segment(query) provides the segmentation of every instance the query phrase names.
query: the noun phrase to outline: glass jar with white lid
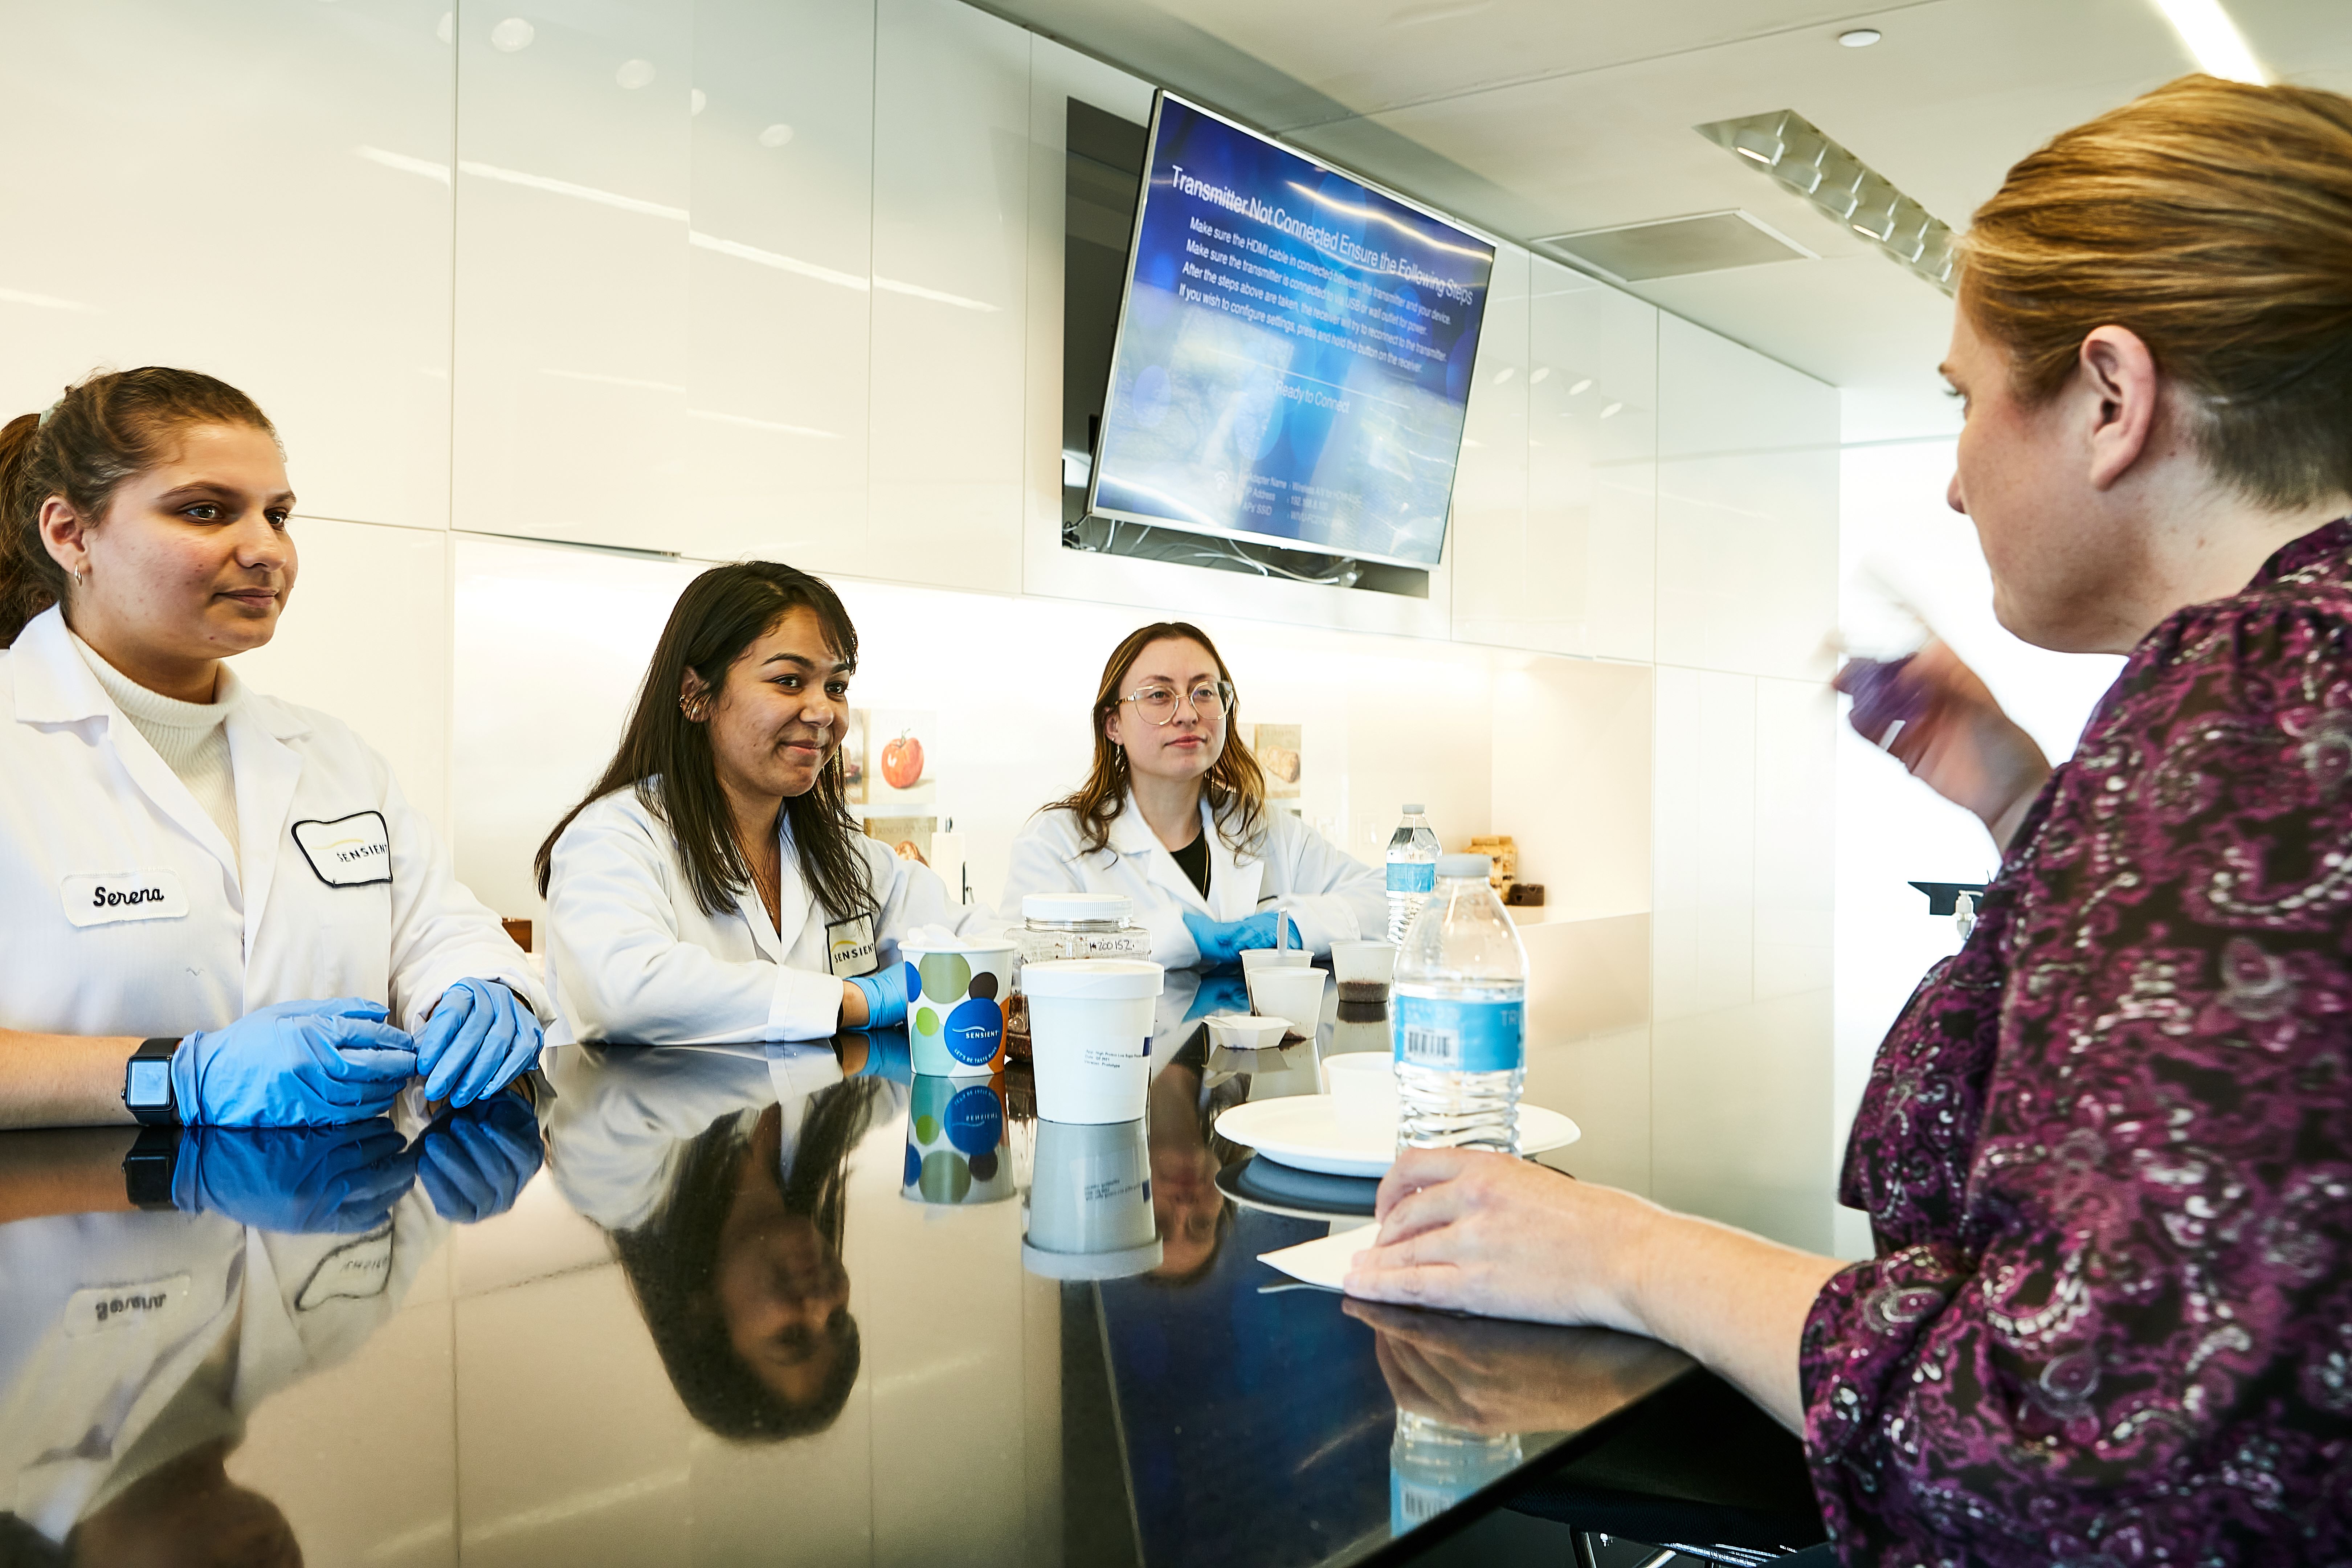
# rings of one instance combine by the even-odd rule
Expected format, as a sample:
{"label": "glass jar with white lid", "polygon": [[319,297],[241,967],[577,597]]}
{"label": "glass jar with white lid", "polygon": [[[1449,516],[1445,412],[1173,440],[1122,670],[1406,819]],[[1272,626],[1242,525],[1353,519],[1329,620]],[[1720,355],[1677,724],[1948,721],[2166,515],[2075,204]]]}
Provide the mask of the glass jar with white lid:
{"label": "glass jar with white lid", "polygon": [[1151,939],[1148,929],[1133,921],[1133,901],[1124,894],[1070,892],[1025,894],[1021,902],[1022,923],[1007,932],[1016,946],[1016,960],[1006,1012],[1007,1038],[1014,1055],[1026,1057],[1028,1030],[1025,1001],[1021,989],[1020,966],[1030,962],[1100,959],[1150,960]]}

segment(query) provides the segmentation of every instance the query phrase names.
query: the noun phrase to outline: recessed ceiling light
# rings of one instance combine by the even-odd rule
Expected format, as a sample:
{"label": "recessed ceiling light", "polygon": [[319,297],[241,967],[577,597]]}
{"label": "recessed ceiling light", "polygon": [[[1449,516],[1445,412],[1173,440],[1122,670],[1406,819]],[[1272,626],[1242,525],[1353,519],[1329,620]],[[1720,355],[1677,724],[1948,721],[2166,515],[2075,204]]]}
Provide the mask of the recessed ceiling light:
{"label": "recessed ceiling light", "polygon": [[2158,6],[2173,26],[2201,69],[2219,78],[2263,85],[2268,77],[2219,0],[2155,0]]}
{"label": "recessed ceiling light", "polygon": [[1878,29],[1864,27],[1847,30],[1837,35],[1837,43],[1851,49],[1869,47],[1881,41],[1883,35]]}
{"label": "recessed ceiling light", "polygon": [[1588,377],[1580,380],[1569,388],[1569,395],[1572,396],[1580,395],[1589,389],[1593,384],[1592,379]]}

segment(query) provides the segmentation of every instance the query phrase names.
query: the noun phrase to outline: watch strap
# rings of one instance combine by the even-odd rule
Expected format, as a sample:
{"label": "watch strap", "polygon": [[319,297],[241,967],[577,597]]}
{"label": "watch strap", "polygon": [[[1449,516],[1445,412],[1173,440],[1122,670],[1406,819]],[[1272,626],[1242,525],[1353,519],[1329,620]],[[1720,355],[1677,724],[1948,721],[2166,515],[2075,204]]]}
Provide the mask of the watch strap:
{"label": "watch strap", "polygon": [[144,1126],[122,1163],[126,1200],[140,1210],[173,1210],[173,1192],[181,1133],[176,1126],[152,1124]]}

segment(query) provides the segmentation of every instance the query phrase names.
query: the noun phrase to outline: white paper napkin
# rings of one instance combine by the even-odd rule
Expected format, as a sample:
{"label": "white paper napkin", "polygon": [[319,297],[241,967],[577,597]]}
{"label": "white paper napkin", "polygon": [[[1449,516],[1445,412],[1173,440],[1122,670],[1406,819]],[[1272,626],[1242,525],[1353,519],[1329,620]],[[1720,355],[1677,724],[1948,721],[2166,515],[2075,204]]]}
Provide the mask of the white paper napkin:
{"label": "white paper napkin", "polygon": [[1375,1223],[1369,1223],[1320,1238],[1259,1255],[1259,1260],[1304,1282],[1327,1289],[1339,1290],[1355,1258],[1376,1243],[1381,1227]]}

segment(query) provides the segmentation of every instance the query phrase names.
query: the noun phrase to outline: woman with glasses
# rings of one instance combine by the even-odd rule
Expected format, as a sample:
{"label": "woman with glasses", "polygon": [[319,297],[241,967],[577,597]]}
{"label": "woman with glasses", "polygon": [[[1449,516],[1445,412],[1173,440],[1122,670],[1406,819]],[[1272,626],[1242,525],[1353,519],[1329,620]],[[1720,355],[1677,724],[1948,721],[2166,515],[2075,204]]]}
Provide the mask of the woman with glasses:
{"label": "woman with glasses", "polygon": [[1331,943],[1379,931],[1386,914],[1381,876],[1322,838],[1292,814],[1266,810],[1265,775],[1246,747],[1231,744],[1236,697],[1229,671],[1205,633],[1184,622],[1145,626],[1122,640],[1108,661],[1092,710],[1093,760],[1088,778],[1076,792],[1042,809],[1015,841],[1003,910],[1013,917],[1027,894],[1079,891],[1124,893],[1152,936],[1154,960],[1171,967],[1214,967],[1233,963],[1243,950],[1276,946],[1277,918],[1292,923],[1291,942],[1327,953]]}

